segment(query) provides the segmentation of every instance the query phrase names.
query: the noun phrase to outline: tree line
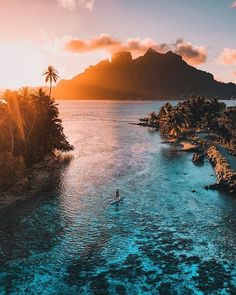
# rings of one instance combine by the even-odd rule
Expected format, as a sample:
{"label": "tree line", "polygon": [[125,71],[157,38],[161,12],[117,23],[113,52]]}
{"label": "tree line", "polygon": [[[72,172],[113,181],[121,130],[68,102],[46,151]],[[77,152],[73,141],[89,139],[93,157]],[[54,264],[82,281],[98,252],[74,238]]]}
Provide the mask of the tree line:
{"label": "tree line", "polygon": [[216,98],[208,99],[202,96],[193,96],[180,102],[175,106],[169,103],[167,103],[161,107],[158,113],[153,112],[148,114],[147,121],[148,125],[158,128],[162,134],[172,137],[180,137],[185,136],[186,133],[199,129],[204,129],[215,134],[218,138],[218,140],[230,146],[236,151],[236,107],[227,107],[225,103],[220,101]]}
{"label": "tree line", "polygon": [[56,150],[67,152],[73,150],[73,146],[68,142],[64,133],[61,119],[59,117],[58,107],[51,95],[52,82],[56,82],[59,77],[56,70],[51,66],[43,73],[46,77],[46,82],[50,81],[50,89],[48,95],[41,87],[37,90],[33,90],[27,87],[23,87],[17,91],[6,90],[3,94],[0,103],[0,188],[10,184],[18,180],[25,173],[25,169],[42,160],[47,154],[51,154]]}

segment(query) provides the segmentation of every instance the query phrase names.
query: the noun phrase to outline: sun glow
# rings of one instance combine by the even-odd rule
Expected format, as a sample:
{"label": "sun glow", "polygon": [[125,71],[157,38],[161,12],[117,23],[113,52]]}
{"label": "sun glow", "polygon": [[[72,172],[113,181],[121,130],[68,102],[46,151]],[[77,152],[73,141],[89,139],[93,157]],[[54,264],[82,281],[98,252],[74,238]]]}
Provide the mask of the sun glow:
{"label": "sun glow", "polygon": [[4,89],[5,88],[15,89],[25,85],[36,86],[42,85],[43,81],[42,72],[46,65],[44,60],[43,55],[38,49],[34,47],[29,43],[25,42],[11,43],[0,43],[0,88]]}

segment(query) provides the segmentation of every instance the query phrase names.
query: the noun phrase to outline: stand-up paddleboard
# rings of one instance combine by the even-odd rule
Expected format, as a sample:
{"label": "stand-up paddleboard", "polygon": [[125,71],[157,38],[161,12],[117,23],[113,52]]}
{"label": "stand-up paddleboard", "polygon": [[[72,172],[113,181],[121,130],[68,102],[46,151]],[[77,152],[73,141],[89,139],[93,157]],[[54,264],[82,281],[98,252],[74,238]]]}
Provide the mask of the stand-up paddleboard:
{"label": "stand-up paddleboard", "polygon": [[125,197],[121,197],[123,198],[120,198],[120,200],[115,201],[110,204],[112,205],[118,204],[123,201]]}

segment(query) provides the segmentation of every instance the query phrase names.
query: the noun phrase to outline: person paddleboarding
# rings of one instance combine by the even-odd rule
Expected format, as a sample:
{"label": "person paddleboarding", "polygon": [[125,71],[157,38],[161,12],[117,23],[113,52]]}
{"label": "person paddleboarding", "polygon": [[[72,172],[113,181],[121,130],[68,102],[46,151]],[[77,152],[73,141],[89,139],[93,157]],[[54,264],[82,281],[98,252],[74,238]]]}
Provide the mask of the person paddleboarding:
{"label": "person paddleboarding", "polygon": [[119,202],[120,200],[120,194],[118,188],[116,191],[116,201]]}
{"label": "person paddleboarding", "polygon": [[115,193],[115,200],[110,204],[112,205],[116,204],[117,206],[122,200],[123,202],[124,196],[122,197],[120,197],[120,194],[118,188]]}

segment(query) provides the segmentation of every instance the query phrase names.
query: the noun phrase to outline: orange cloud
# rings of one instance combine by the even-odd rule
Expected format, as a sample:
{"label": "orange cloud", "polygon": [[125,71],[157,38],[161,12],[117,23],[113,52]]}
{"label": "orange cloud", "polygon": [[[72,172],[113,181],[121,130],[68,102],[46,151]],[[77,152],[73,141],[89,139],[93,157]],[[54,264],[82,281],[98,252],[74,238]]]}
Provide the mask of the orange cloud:
{"label": "orange cloud", "polygon": [[121,51],[131,51],[134,56],[138,56],[146,51],[150,47],[151,47],[159,52],[164,52],[170,49],[166,43],[158,44],[151,39],[147,38],[142,40],[139,38],[128,39],[126,43],[123,43],[119,40],[113,38],[106,34],[101,34],[100,36],[93,38],[89,40],[83,40],[67,37],[66,39],[65,46],[65,50],[77,53],[84,53],[97,50],[104,50],[112,54]]}
{"label": "orange cloud", "polygon": [[98,50],[103,50],[108,52],[112,54],[121,51],[130,51],[134,57],[140,56],[147,51],[147,49],[151,47],[158,52],[164,53],[171,50],[178,54],[182,56],[185,61],[193,65],[201,64],[205,62],[207,58],[207,54],[206,49],[202,46],[193,46],[191,42],[186,42],[182,39],[178,39],[175,44],[158,43],[153,40],[149,38],[142,39],[138,38],[133,38],[129,39],[128,38],[126,42],[122,42],[121,40],[113,38],[107,34],[101,34],[100,36],[92,38],[88,40],[82,40],[77,38],[73,38],[69,36],[64,37],[64,47],[66,51],[77,53],[84,53],[93,51]]}
{"label": "orange cloud", "polygon": [[231,4],[231,8],[236,8],[236,1],[235,1]]}
{"label": "orange cloud", "polygon": [[236,64],[236,49],[224,48],[223,52],[219,55],[218,59],[217,59],[219,63],[227,65],[230,64]]}
{"label": "orange cloud", "polygon": [[65,49],[72,52],[79,53],[85,53],[91,51],[102,49],[104,49],[110,52],[112,52],[117,48],[121,46],[121,42],[118,40],[111,38],[109,35],[105,34],[101,34],[99,37],[93,38],[89,40],[82,40],[68,36],[64,38],[65,40]]}

